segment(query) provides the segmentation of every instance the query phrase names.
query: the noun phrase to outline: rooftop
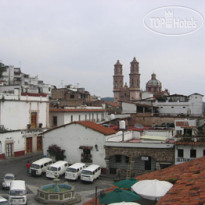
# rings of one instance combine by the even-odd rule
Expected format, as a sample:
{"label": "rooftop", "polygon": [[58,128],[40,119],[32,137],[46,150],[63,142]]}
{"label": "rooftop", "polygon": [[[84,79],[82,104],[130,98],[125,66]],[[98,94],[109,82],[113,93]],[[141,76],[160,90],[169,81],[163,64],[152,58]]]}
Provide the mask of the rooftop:
{"label": "rooftop", "polygon": [[[175,181],[174,185],[166,195],[159,201],[158,201],[157,205],[191,205],[189,204],[196,205],[201,205],[205,204],[205,155],[204,157],[198,158],[194,160],[177,165],[174,165],[170,167],[156,171],[146,174],[137,177],[138,180],[156,179],[161,180]],[[83,205],[91,205],[96,199],[92,199]],[[109,192],[115,189],[117,187],[113,186],[104,192]],[[99,200],[97,204],[99,205]]]}
{"label": "rooftop", "polygon": [[111,135],[116,133],[117,131],[114,130],[114,129],[106,127],[103,126],[90,121],[78,121],[74,122],[66,124],[53,128],[52,128],[48,130],[41,134],[45,134],[51,131],[58,129],[62,127],[64,127],[74,124],[78,124],[91,129],[101,133],[105,135]]}
{"label": "rooftop", "polygon": [[84,108],[80,109],[68,109],[56,108],[52,108],[48,110],[51,112],[104,112],[107,110],[105,109],[88,109]]}

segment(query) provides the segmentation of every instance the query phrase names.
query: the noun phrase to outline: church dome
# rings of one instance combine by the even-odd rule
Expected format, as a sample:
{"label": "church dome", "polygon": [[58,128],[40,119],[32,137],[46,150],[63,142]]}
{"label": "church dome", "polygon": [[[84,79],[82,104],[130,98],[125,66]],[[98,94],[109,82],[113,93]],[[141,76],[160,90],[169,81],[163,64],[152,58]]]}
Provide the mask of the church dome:
{"label": "church dome", "polygon": [[156,74],[153,73],[152,76],[151,80],[148,81],[147,84],[148,87],[156,87],[161,86],[161,82],[160,81],[156,79]]}

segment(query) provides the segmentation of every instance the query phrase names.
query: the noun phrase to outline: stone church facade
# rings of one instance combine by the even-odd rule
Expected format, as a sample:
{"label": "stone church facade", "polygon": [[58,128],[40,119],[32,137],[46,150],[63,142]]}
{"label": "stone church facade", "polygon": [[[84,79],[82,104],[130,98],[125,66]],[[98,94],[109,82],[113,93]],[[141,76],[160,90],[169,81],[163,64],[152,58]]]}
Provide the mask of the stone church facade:
{"label": "stone church facade", "polygon": [[114,102],[125,101],[141,100],[140,91],[140,81],[139,64],[136,59],[135,57],[132,62],[129,64],[131,64],[130,69],[129,80],[130,86],[128,87],[126,83],[124,86],[124,79],[122,65],[119,60],[117,62],[114,66],[113,84]]}
{"label": "stone church facade", "polygon": [[[126,83],[124,84],[123,66],[120,62],[119,59],[114,66],[113,84],[114,102],[118,103],[119,102],[125,101],[130,102],[141,100],[142,96],[140,88],[140,82],[139,63],[134,56],[133,60],[130,64],[129,85],[129,87]],[[162,84],[158,79],[157,81],[156,75],[157,74],[153,73],[150,80],[146,83],[146,92],[151,93],[155,96],[160,97],[158,96],[169,95],[169,93],[167,89],[164,90],[166,91],[162,91]]]}

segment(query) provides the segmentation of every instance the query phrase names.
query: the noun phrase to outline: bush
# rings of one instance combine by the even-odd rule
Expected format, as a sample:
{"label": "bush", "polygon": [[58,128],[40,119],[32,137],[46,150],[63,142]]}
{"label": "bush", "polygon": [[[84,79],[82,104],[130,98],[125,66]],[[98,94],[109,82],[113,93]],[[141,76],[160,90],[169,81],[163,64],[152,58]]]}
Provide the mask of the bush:
{"label": "bush", "polygon": [[50,147],[49,145],[47,152],[48,150],[49,155],[55,157],[56,162],[57,161],[62,160],[64,160],[66,156],[65,156],[64,152],[65,154],[65,150],[62,150],[59,146],[55,145],[51,145]]}

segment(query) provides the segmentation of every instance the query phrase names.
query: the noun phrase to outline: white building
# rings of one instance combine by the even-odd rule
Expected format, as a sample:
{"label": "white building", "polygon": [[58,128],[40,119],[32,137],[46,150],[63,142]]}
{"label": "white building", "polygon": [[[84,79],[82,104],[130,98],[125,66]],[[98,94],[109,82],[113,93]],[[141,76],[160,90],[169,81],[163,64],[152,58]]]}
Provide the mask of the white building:
{"label": "white building", "polygon": [[181,120],[175,120],[175,134],[178,135],[192,136],[197,135],[197,121],[196,119],[192,120],[188,119],[185,119]]}
{"label": "white building", "polygon": [[79,107],[73,108],[75,107],[70,107],[68,108],[61,109],[59,108],[51,108],[50,111],[50,123],[51,127],[59,126],[65,124],[70,123],[76,121],[87,121],[100,122],[104,121],[108,118],[108,114],[106,110],[101,107]]}
{"label": "white building", "polygon": [[26,153],[38,151],[42,149],[42,138],[37,135],[44,130],[49,127],[49,106],[48,95],[44,94],[20,93],[18,89],[14,89],[14,93],[0,93],[0,147],[0,158],[10,157],[11,156],[18,156]]}
{"label": "white building", "polygon": [[155,101],[153,105],[158,107],[158,109],[160,114],[169,115],[181,115],[198,116],[202,116],[203,114],[203,95],[196,93],[193,94],[188,96],[180,95],[174,94],[176,95],[171,95],[166,97],[167,100],[165,102],[159,101]]}
{"label": "white building", "polygon": [[200,157],[205,156],[205,142],[201,141],[202,142],[198,141],[200,139],[194,138],[190,140],[192,141],[177,141],[175,144],[175,164],[178,164],[186,162]]}
{"label": "white building", "polygon": [[44,127],[44,128],[49,126],[48,123],[49,105],[48,96],[45,94],[37,94],[19,93],[17,89],[14,94],[6,93],[0,93],[0,125],[6,130],[16,130],[27,129],[28,127],[33,128],[40,128]]}
{"label": "white building", "polygon": [[140,113],[148,113],[152,114],[156,112],[157,108],[156,106],[152,106],[150,101],[148,105],[148,102],[144,103],[139,103],[127,102],[123,102],[121,103],[122,107],[122,114]]}
{"label": "white building", "polygon": [[90,164],[90,163],[99,164],[102,168],[106,168],[105,157],[105,152],[104,147],[106,136],[108,136],[116,133],[116,131],[110,128],[104,127],[93,122],[87,121],[83,121],[79,122],[74,122],[67,124],[54,128],[42,133],[43,137],[43,151],[44,155],[48,155],[47,151],[49,146],[54,144],[60,147],[65,150],[66,160],[71,164],[78,162],[84,162]]}
{"label": "white building", "polygon": [[6,66],[2,64],[1,64],[3,67],[3,74],[2,72],[1,82],[3,82],[0,88],[0,92],[2,92],[2,89],[6,89],[10,90],[9,86],[18,86],[21,88],[21,92],[36,93],[44,93],[49,95],[50,96],[51,96],[51,92],[54,86],[48,84],[44,84],[43,81],[39,80],[38,77],[39,76],[32,77],[27,74],[23,73],[20,68],[16,68],[13,66]]}

